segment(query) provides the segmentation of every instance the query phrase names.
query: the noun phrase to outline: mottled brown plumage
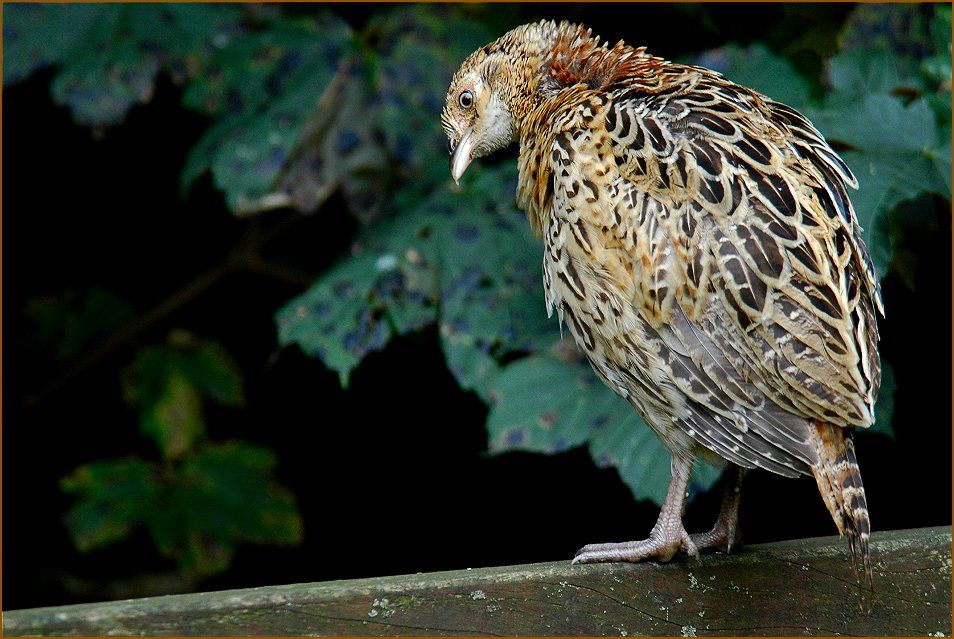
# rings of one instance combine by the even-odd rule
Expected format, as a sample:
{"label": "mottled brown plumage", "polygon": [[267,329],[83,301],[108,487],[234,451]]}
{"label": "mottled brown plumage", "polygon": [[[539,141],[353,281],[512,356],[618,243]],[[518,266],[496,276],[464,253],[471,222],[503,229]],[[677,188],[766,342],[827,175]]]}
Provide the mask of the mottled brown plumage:
{"label": "mottled brown plumage", "polygon": [[736,538],[737,486],[731,481],[719,522],[709,534],[690,537],[680,523],[685,487],[694,458],[745,468],[762,468],[786,476],[813,474],[836,524],[860,555],[870,583],[867,506],[851,438],[853,428],[871,425],[880,377],[876,315],[882,308],[878,282],[846,190],[858,187],[854,176],[811,123],[794,110],[703,68],[670,63],[622,43],[609,47],[577,25],[543,22],[520,27],[471,55],[452,80],[442,120],[453,150],[451,172],[457,180],[471,160],[518,140],[520,145],[517,202],[544,243],[543,274],[548,310],[555,309],[602,380],[633,405],[673,454],[673,475],[668,497],[650,539],[639,542],[586,546],[576,561],[668,559],[680,549],[694,555],[699,547],[729,548]]}

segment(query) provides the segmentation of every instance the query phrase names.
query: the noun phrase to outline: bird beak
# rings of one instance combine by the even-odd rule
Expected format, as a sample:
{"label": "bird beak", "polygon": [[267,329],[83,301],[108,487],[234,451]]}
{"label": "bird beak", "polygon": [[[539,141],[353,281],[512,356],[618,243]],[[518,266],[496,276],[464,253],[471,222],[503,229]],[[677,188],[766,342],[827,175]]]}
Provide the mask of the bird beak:
{"label": "bird beak", "polygon": [[459,184],[459,180],[473,159],[471,156],[474,145],[474,141],[473,137],[474,127],[472,126],[465,131],[453,152],[450,161],[450,171],[453,179]]}

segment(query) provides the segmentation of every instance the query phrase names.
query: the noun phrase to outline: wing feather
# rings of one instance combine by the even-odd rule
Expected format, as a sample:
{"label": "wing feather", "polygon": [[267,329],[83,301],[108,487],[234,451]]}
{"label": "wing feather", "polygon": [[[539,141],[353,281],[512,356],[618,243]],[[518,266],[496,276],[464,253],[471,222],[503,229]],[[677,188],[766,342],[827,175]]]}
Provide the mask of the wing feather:
{"label": "wing feather", "polygon": [[[677,303],[696,322],[712,310],[711,298],[720,303],[738,331],[733,336],[751,356],[768,395],[796,397],[793,403],[805,417],[820,418],[845,426],[871,424],[879,377],[875,312],[881,308],[880,290],[846,190],[858,184],[849,169],[802,114],[703,70],[685,68],[693,80],[681,82],[687,88],[656,99],[630,92],[627,100],[615,100],[608,106],[617,121],[638,117],[664,128],[663,136],[674,148],[661,155],[657,147],[612,135],[621,176],[638,189],[649,193],[658,204],[650,209],[676,211],[694,222],[668,226],[673,246],[687,245],[686,228],[708,240],[706,246],[675,251],[685,260],[685,269],[669,268],[665,276],[688,274],[684,287],[668,283],[684,296]],[[674,154],[688,173],[680,182],[651,180],[662,168],[672,167]],[[776,353],[772,366],[762,363],[769,352]],[[708,261],[698,254],[708,250]]]}

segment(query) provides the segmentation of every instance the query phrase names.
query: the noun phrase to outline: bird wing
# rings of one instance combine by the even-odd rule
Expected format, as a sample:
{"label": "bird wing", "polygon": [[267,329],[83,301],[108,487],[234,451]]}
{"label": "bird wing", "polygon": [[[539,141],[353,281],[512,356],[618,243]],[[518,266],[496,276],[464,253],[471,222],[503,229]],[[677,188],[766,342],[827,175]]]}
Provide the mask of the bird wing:
{"label": "bird wing", "polygon": [[606,129],[612,141],[620,176],[629,184],[649,192],[664,212],[666,232],[636,251],[663,251],[674,245],[677,268],[645,274],[643,305],[666,310],[677,304],[711,336],[722,335],[722,348],[743,348],[766,385],[765,392],[802,415],[843,426],[871,424],[880,375],[875,312],[881,309],[880,288],[846,189],[858,187],[854,176],[811,124],[797,112],[704,70],[685,67],[679,91],[649,95],[633,90],[621,90],[607,113]]}
{"label": "bird wing", "polygon": [[[580,227],[577,236],[602,232],[606,239],[593,255],[602,266],[583,277],[611,279],[648,326],[648,338],[684,399],[680,426],[709,448],[741,466],[762,466],[786,475],[818,460],[808,441],[808,418],[844,426],[869,426],[880,378],[875,312],[881,309],[879,286],[846,190],[857,185],[850,171],[809,122],[797,112],[704,70],[673,65],[682,72],[670,85],[651,90],[622,83],[605,93],[580,85],[565,89],[547,103],[565,105],[540,116],[549,123],[538,161],[546,165],[533,188],[538,207]],[[613,329],[625,333],[633,323],[620,321]]]}

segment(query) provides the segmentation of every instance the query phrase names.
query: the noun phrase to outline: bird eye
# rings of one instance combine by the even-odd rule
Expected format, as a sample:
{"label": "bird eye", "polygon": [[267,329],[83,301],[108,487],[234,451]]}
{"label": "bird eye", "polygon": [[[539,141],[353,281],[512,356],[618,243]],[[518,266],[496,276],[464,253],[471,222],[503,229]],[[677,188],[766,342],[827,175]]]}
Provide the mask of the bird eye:
{"label": "bird eye", "polygon": [[473,93],[469,90],[465,90],[460,93],[459,98],[459,103],[462,108],[468,109],[472,107],[474,102],[474,98]]}

